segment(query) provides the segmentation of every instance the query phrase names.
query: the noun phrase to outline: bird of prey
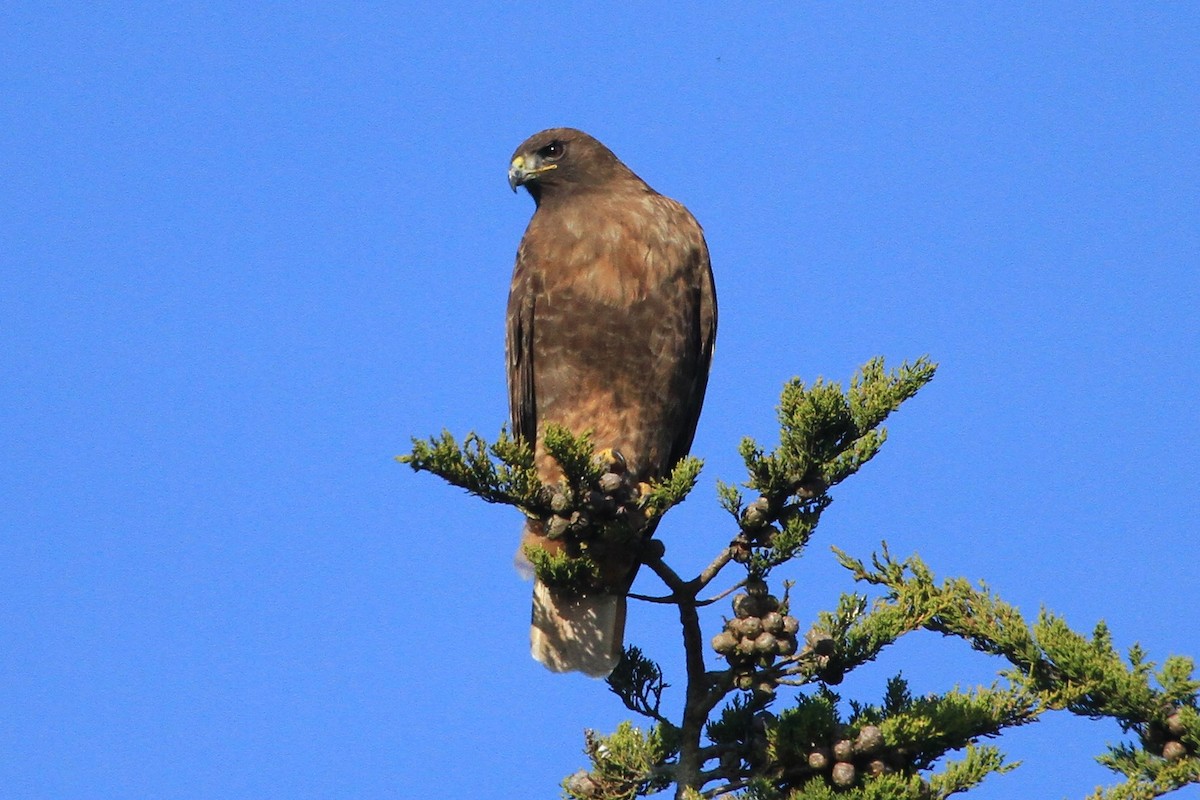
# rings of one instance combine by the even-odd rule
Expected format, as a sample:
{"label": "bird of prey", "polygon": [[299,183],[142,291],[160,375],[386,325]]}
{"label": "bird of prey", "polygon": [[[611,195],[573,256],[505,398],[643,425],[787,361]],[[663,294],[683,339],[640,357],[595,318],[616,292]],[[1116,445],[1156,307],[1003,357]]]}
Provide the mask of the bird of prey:
{"label": "bird of prey", "polygon": [[[557,463],[545,453],[541,440],[546,424],[558,423],[577,435],[590,430],[595,448],[620,452],[632,481],[648,481],[665,476],[690,449],[704,397],[715,336],[717,311],[709,255],[700,225],[681,204],[656,192],[595,138],[572,128],[555,128],[536,133],[516,149],[507,172],[512,190],[524,185],[537,206],[518,249],[508,305],[506,337],[507,374],[513,435],[533,445],[539,476],[548,484],[563,477]],[[596,677],[608,676],[622,656],[627,592],[639,565],[639,548],[610,556],[600,565],[607,590],[586,592],[552,589],[535,580],[531,640],[532,656],[554,672],[577,671]],[[562,542],[547,538],[539,522],[526,523],[522,546],[554,551]]]}

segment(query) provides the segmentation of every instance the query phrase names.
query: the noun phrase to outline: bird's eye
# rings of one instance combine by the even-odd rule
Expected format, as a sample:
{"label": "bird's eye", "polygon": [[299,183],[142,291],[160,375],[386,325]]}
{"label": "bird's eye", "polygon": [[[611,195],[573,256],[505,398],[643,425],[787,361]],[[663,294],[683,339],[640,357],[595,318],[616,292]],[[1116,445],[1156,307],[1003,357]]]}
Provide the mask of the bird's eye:
{"label": "bird's eye", "polygon": [[560,141],[556,140],[541,148],[537,151],[539,156],[550,161],[556,159],[562,155],[564,151],[564,144]]}

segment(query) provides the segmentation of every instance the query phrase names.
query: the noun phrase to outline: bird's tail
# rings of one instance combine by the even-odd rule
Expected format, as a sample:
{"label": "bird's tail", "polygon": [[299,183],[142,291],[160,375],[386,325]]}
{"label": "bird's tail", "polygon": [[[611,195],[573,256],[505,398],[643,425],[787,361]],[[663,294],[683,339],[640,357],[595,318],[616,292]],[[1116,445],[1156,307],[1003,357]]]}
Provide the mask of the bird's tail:
{"label": "bird's tail", "polygon": [[625,595],[598,593],[581,596],[557,592],[535,579],[531,631],[531,651],[532,657],[554,672],[578,671],[593,677],[607,677],[622,657],[626,609]]}

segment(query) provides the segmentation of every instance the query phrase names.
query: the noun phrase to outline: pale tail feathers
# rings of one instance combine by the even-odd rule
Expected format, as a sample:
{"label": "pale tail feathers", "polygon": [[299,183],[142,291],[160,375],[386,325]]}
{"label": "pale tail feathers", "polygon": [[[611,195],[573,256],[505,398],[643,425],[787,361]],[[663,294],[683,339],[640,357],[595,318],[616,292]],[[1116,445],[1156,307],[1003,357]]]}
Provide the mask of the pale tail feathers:
{"label": "pale tail feathers", "polygon": [[524,580],[529,580],[534,578],[534,570],[533,565],[526,554],[523,544],[517,551],[514,556],[513,565],[520,577]]}
{"label": "pale tail feathers", "polygon": [[579,671],[593,677],[607,677],[622,658],[627,599],[622,595],[594,594],[583,597],[563,595],[553,591],[540,581],[535,581],[531,633],[531,655],[553,672]]}

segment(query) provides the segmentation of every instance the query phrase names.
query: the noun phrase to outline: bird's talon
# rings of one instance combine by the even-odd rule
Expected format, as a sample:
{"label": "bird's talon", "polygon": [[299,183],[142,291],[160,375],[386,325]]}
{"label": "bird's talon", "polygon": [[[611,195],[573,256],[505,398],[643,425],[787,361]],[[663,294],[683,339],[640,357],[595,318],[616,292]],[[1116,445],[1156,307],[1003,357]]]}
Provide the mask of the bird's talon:
{"label": "bird's talon", "polygon": [[605,448],[595,454],[594,461],[606,472],[621,474],[626,470],[627,466],[626,460],[619,450],[612,448]]}

